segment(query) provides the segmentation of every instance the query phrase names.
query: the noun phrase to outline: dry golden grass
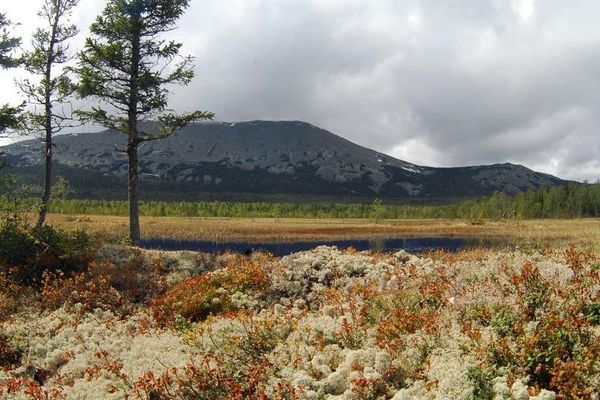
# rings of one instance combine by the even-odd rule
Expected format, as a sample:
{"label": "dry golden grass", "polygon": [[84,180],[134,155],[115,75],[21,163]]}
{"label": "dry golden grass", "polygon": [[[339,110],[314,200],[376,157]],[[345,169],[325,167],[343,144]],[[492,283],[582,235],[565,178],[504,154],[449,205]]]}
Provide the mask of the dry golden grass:
{"label": "dry golden grass", "polygon": [[[457,237],[497,239],[514,243],[535,243],[562,245],[573,243],[584,245],[593,245],[600,242],[600,219],[544,220],[522,220],[484,221],[480,225],[463,220],[386,220],[376,224],[367,220],[313,219],[205,218],[169,217],[141,217],[142,230],[144,237],[185,239],[192,240],[238,241],[276,241],[377,238],[394,237]],[[125,238],[128,232],[128,218],[116,216],[72,215],[51,214],[48,221],[58,227],[69,230],[84,229],[110,239]]]}

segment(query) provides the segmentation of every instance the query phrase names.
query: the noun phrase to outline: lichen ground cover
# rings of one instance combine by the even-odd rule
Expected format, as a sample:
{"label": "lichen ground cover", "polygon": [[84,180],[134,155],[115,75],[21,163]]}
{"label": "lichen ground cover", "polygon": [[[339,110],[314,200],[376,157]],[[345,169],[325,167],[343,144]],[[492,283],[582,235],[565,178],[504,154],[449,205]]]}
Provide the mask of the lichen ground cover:
{"label": "lichen ground cover", "polygon": [[[417,256],[406,253],[384,254],[320,247],[278,259],[265,254],[237,255],[210,255],[187,252],[165,253],[120,247],[104,247],[96,253],[90,272],[74,277],[49,277],[39,293],[30,293],[6,312],[0,325],[0,399],[495,399],[596,399],[600,390],[599,358],[600,290],[599,266],[594,255],[574,248],[544,253],[535,252],[478,250]],[[0,290],[0,303],[15,299],[19,290],[4,284]]]}

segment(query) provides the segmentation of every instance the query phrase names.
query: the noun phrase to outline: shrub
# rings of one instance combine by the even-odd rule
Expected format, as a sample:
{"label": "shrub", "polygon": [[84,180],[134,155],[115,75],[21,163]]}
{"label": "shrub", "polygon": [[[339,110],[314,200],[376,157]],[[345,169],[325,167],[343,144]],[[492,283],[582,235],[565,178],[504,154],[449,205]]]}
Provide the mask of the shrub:
{"label": "shrub", "polygon": [[3,223],[0,229],[0,272],[10,272],[13,279],[19,284],[39,284],[44,273],[61,271],[68,274],[84,271],[90,259],[91,251],[93,246],[90,238],[84,231],[66,232],[57,230],[50,226],[31,228],[17,220],[9,219]]}
{"label": "shrub", "polygon": [[110,286],[120,293],[122,297],[132,304],[146,304],[156,297],[164,293],[166,289],[166,284],[165,273],[169,270],[163,261],[158,259],[148,263],[144,255],[140,249],[132,249],[132,253],[124,264],[120,265],[116,265],[112,263],[101,263],[97,265],[93,271],[89,271],[91,276],[105,276]]}
{"label": "shrub", "polygon": [[489,398],[489,386],[484,382],[500,370],[508,371],[513,380],[526,374],[529,386],[536,391],[547,389],[557,392],[557,399],[590,399],[593,395],[593,377],[600,372],[600,342],[594,326],[597,322],[600,277],[591,264],[592,257],[571,247],[565,254],[566,263],[573,275],[565,282],[560,280],[557,275],[545,276],[535,264],[526,261],[516,273],[508,273],[504,292],[513,295],[505,297],[504,304],[475,308],[464,314],[465,326],[475,333],[474,326],[489,326],[496,333],[487,341],[482,341],[478,337],[474,342],[479,348],[481,364],[477,369],[472,369],[469,374],[476,387],[476,395],[480,398]]}
{"label": "shrub", "polygon": [[82,304],[81,311],[90,311],[96,308],[127,314],[135,309],[135,305],[145,304],[165,291],[165,279],[160,275],[161,263],[153,263],[150,270],[146,268],[141,253],[138,249],[136,254],[129,259],[127,263],[121,266],[116,266],[111,263],[91,263],[86,271],[66,276],[62,271],[56,272],[45,272],[42,280],[41,293],[43,301],[42,307],[48,309],[56,309],[64,305]]}
{"label": "shrub", "polygon": [[[277,390],[277,397],[270,397],[266,391],[267,382],[273,371],[269,355],[292,332],[292,327],[288,319],[275,313],[266,312],[257,317],[250,310],[227,314],[227,318],[211,317],[188,333],[190,338],[204,356],[189,363],[183,368],[170,370],[159,376],[149,373],[135,383],[135,389],[149,398],[151,393],[161,399],[221,399],[225,400],[236,399],[268,399],[272,398],[291,399],[297,398],[294,389],[287,385],[280,385]],[[240,331],[230,332],[221,324],[234,319]],[[215,326],[220,326],[228,332],[223,335]],[[212,346],[217,346],[217,351],[213,352]],[[206,345],[205,340],[211,345]]]}
{"label": "shrub", "polygon": [[105,267],[92,263],[89,267],[88,271],[74,274],[67,276],[60,271],[56,272],[45,272],[42,279],[41,288],[41,307],[44,309],[54,310],[59,308],[64,305],[68,305],[81,304],[84,312],[90,311],[97,308],[115,310],[120,309],[123,304],[122,298],[118,292],[109,284],[110,278],[104,271]]}
{"label": "shrub", "polygon": [[22,295],[25,290],[14,282],[11,278],[9,273],[0,272],[0,321],[14,313],[19,307],[22,299]]}
{"label": "shrub", "polygon": [[211,315],[218,314],[226,311],[235,310],[244,307],[235,300],[240,294],[247,298],[256,295],[261,295],[270,287],[269,263],[264,259],[248,259],[238,255],[221,269],[201,276],[185,280],[177,284],[153,305],[155,316],[163,322],[174,321],[175,317],[179,316],[192,321],[200,321]]}
{"label": "shrub", "polygon": [[467,372],[467,374],[474,387],[473,390],[473,395],[471,400],[481,400],[490,399],[494,398],[493,379],[497,377],[498,374],[497,371],[482,368],[478,367],[470,367]]}
{"label": "shrub", "polygon": [[[222,360],[214,355],[207,355],[203,360],[191,363],[182,369],[173,369],[164,373],[160,376],[156,376],[152,373],[148,373],[141,379],[135,382],[134,388],[139,398],[159,399],[214,400],[268,399],[267,394],[258,386],[265,377],[265,370],[269,364],[261,364],[251,369],[251,374],[240,376],[234,376],[222,367]],[[278,398],[295,399],[298,397],[287,397],[276,397]]]}
{"label": "shrub", "polygon": [[16,349],[11,346],[7,338],[0,334],[0,369],[12,369],[17,367],[21,364],[22,352],[20,349]]}

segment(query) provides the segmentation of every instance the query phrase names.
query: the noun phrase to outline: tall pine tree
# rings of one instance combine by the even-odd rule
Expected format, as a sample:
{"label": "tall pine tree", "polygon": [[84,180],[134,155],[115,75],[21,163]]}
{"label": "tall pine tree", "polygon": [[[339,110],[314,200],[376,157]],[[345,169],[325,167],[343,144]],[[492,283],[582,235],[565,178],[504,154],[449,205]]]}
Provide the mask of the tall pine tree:
{"label": "tall pine tree", "polygon": [[[182,44],[164,39],[164,34],[176,28],[176,23],[188,6],[189,0],[109,0],[103,11],[91,26],[91,36],[87,38],[84,49],[80,52],[77,70],[80,79],[79,94],[82,98],[92,97],[101,101],[105,107],[95,106],[91,110],[77,112],[82,119],[95,122],[125,135],[127,139],[126,153],[128,158],[128,187],[130,230],[130,239],[133,244],[140,244],[140,235],[138,193],[139,180],[138,165],[138,149],[141,143],[171,136],[192,121],[213,118],[213,114],[205,111],[177,114],[167,108],[168,85],[176,84],[187,85],[193,79],[192,58],[179,56]],[[151,124],[140,124],[145,121],[156,122]]]}
{"label": "tall pine tree", "polygon": [[35,30],[31,44],[32,49],[24,53],[23,59],[26,70],[32,75],[32,79],[25,79],[19,83],[20,89],[26,96],[33,111],[25,113],[25,129],[28,133],[41,134],[44,146],[45,169],[43,191],[37,224],[39,226],[44,224],[48,208],[52,187],[53,135],[59,132],[72,124],[72,114],[64,109],[69,98],[75,91],[66,69],[60,67],[71,59],[68,49],[68,41],[76,35],[78,31],[76,26],[68,23],[73,10],[80,0],[45,0],[41,10],[38,14],[44,21],[44,26]]}

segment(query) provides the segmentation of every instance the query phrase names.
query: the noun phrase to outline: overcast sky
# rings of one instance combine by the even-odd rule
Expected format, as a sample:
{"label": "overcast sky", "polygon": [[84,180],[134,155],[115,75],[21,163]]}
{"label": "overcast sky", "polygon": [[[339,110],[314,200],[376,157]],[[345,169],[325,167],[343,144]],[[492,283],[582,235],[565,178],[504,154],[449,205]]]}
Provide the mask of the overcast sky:
{"label": "overcast sky", "polygon": [[[188,88],[174,88],[171,105],[178,110],[204,109],[215,112],[218,120],[233,121],[257,119],[302,120],[324,128],[354,142],[417,164],[436,166],[459,166],[513,161],[564,178],[594,181],[600,177],[600,52],[600,1],[591,0],[193,0],[173,37],[184,42],[184,51],[195,56],[196,77]],[[3,1],[0,10],[20,24],[19,32],[26,40],[37,23],[35,13],[42,0]],[[82,0],[74,18],[82,30],[78,40],[82,42],[92,18],[102,10],[104,0]],[[15,100],[13,80],[15,72],[0,72],[0,101]]]}

